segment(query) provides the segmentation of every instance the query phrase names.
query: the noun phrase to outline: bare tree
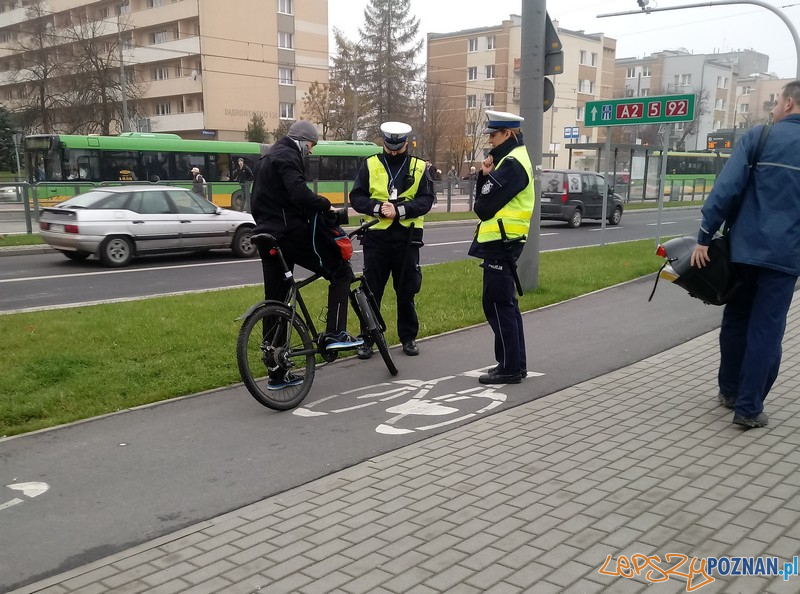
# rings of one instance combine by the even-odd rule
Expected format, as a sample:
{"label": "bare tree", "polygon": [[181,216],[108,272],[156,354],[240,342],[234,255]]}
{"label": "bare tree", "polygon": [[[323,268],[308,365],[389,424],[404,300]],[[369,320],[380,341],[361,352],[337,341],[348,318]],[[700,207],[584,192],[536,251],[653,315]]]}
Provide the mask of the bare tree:
{"label": "bare tree", "polygon": [[314,81],[303,97],[305,117],[322,127],[322,139],[339,138],[344,128],[344,123],[340,108],[334,98],[336,95],[333,91],[337,84],[322,84]]}
{"label": "bare tree", "polygon": [[54,131],[53,115],[62,102],[62,77],[67,70],[66,55],[54,50],[63,43],[61,36],[56,32],[53,14],[44,0],[33,0],[25,9],[26,22],[20,26],[17,38],[11,45],[12,52],[18,56],[12,68],[13,79],[17,84],[17,105],[29,129],[49,133]]}

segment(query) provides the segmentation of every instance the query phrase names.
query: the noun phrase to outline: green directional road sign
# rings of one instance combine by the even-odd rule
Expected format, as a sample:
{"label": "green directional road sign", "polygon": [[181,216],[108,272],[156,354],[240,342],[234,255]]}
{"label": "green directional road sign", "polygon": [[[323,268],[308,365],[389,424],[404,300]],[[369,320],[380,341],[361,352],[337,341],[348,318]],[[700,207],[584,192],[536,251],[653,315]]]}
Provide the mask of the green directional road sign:
{"label": "green directional road sign", "polygon": [[695,109],[695,94],[690,94],[613,99],[586,102],[585,117],[584,125],[588,127],[599,126],[639,125],[693,121]]}

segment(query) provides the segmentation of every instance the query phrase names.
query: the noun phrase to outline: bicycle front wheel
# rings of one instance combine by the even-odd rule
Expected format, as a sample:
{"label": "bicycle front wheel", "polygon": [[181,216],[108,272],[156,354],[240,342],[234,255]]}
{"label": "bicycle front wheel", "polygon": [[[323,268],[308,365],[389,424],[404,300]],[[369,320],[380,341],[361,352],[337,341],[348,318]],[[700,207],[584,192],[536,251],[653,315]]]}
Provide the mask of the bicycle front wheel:
{"label": "bicycle front wheel", "polygon": [[274,304],[259,308],[244,320],[237,342],[237,361],[243,383],[253,397],[262,405],[275,410],[287,410],[298,406],[308,394],[314,379],[316,348],[304,323],[296,315],[292,322],[292,310],[286,306]]}
{"label": "bicycle front wheel", "polygon": [[389,371],[392,376],[397,375],[398,370],[392,358],[384,332],[381,327],[377,316],[371,305],[367,295],[360,289],[354,290],[356,304],[359,309],[364,327],[368,330],[370,339],[376,345],[381,356]]}

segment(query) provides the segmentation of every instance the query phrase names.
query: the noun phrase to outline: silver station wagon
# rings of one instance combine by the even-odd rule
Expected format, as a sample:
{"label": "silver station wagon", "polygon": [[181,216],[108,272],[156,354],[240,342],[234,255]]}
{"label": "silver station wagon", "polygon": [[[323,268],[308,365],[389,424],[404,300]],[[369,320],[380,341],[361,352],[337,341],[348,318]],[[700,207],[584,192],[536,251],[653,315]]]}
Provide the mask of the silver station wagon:
{"label": "silver station wagon", "polygon": [[97,188],[69,199],[55,206],[41,210],[39,223],[42,239],[70,259],[81,261],[95,254],[106,266],[119,267],[129,264],[134,257],[142,255],[218,249],[231,249],[236,257],[249,258],[258,252],[249,239],[255,224],[251,214],[219,208],[187,189],[168,186],[119,186]]}

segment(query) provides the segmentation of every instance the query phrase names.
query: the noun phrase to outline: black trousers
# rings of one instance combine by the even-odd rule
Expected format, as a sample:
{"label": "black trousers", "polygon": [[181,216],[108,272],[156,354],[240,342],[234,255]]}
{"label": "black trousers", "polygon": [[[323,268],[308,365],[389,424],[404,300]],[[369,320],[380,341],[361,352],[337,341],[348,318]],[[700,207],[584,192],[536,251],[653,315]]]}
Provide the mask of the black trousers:
{"label": "black trousers", "polygon": [[419,246],[406,242],[402,245],[377,245],[373,243],[363,246],[364,266],[363,273],[379,307],[390,275],[391,275],[397,303],[397,330],[401,344],[416,339],[419,329],[419,324],[413,297],[421,290],[422,275],[419,263]]}
{"label": "black trousers", "polygon": [[527,368],[523,322],[519,308],[511,264],[508,260],[486,260],[480,266],[484,269],[482,303],[487,320],[495,335],[494,347],[495,357],[499,365],[498,372],[506,374],[513,374]]}
{"label": "black trousers", "polygon": [[[346,329],[347,325],[348,299],[350,286],[354,276],[349,262],[342,259],[341,254],[335,246],[317,243],[315,251],[310,238],[306,242],[292,239],[284,239],[278,242],[289,269],[294,271],[294,266],[298,265],[315,273],[321,273],[330,283],[328,294],[328,308],[326,324],[326,332],[337,333]],[[284,301],[288,295],[289,285],[284,276],[284,272],[277,257],[269,255],[269,250],[258,248],[261,257],[266,300]]]}

